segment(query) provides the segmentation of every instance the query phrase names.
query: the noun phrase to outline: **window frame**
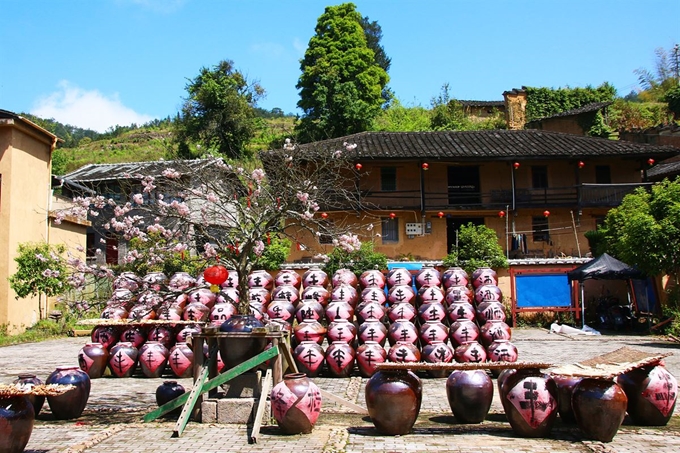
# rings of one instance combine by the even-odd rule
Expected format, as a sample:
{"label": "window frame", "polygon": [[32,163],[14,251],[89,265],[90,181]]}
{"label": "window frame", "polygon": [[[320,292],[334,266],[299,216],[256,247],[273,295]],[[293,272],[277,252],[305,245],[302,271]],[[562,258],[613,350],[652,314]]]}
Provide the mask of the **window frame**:
{"label": "window frame", "polygon": [[399,243],[399,218],[381,217],[381,238],[383,243]]}

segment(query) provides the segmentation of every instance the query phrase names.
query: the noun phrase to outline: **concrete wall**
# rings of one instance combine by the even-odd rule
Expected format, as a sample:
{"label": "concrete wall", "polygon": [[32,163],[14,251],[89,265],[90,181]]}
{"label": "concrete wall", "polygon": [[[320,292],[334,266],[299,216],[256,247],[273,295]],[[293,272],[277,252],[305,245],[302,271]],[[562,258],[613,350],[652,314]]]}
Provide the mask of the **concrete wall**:
{"label": "concrete wall", "polygon": [[51,176],[51,147],[54,139],[37,128],[33,128],[17,120],[2,120],[0,127],[0,174],[2,178],[0,197],[0,325],[7,325],[10,333],[19,332],[32,325],[40,318],[41,308],[37,297],[17,300],[14,291],[9,287],[8,277],[16,272],[16,258],[18,243],[46,241],[48,236],[48,216]]}

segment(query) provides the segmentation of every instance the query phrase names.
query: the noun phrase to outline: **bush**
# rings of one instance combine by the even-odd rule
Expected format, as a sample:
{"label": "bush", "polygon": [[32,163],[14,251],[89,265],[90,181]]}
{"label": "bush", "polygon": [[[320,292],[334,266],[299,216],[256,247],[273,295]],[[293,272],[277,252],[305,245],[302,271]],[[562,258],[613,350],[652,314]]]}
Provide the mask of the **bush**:
{"label": "bush", "polygon": [[329,259],[324,266],[324,270],[330,277],[339,269],[343,268],[350,269],[358,277],[367,270],[376,269],[383,270],[387,268],[387,260],[386,255],[374,251],[373,242],[363,242],[359,250],[352,252],[347,252],[340,247],[336,247],[329,255]]}
{"label": "bush", "polygon": [[447,267],[462,267],[470,274],[479,267],[504,268],[508,268],[508,262],[499,243],[495,231],[483,225],[476,225],[469,223],[460,227],[457,246],[453,247],[451,253],[446,256],[443,261],[443,265]]}

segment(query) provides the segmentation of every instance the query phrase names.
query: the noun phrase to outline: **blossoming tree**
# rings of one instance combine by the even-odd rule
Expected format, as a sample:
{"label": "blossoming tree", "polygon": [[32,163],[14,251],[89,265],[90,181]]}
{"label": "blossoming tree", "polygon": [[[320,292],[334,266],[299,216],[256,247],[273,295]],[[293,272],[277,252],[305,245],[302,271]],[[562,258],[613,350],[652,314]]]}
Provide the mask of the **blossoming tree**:
{"label": "blossoming tree", "polygon": [[[347,155],[357,145],[345,144],[345,148],[330,152],[302,149],[287,140],[282,149],[260,153],[261,166],[231,163],[215,158],[193,161],[175,161],[159,175],[130,175],[140,184],[127,190],[128,200],[122,203],[100,195],[75,198],[76,207],[57,214],[57,219],[67,215],[90,216],[109,234],[115,234],[129,244],[144,244],[144,247],[128,247],[121,258],[124,264],[144,260],[148,263],[157,263],[179,254],[204,260],[205,265],[217,262],[237,272],[240,295],[239,314],[249,313],[247,279],[268,244],[278,237],[287,237],[299,241],[303,231],[307,238],[332,237],[334,245],[349,252],[360,249],[361,243],[354,231],[354,224],[341,215],[329,223],[327,211],[352,213],[359,208],[359,194],[355,187],[356,171]],[[88,273],[111,278],[114,274],[107,267],[88,265],[84,261],[71,258],[69,263],[75,271],[68,280],[75,287],[83,287]],[[314,250],[315,243],[307,243],[306,248]]]}

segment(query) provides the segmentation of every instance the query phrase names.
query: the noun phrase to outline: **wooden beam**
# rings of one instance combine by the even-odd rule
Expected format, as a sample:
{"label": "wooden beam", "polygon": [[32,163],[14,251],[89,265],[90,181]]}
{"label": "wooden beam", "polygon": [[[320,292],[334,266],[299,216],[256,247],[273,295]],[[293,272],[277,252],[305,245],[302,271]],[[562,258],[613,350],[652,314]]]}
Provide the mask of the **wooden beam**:
{"label": "wooden beam", "polygon": [[256,413],[251,433],[250,434],[248,440],[249,444],[257,443],[257,437],[258,437],[266,405],[272,386],[272,370],[267,368],[266,374],[263,380]]}
{"label": "wooden beam", "polygon": [[323,398],[326,398],[332,401],[340,404],[351,409],[360,414],[364,415],[368,415],[367,409],[360,406],[347,400],[327,391],[319,388],[321,394]]}

